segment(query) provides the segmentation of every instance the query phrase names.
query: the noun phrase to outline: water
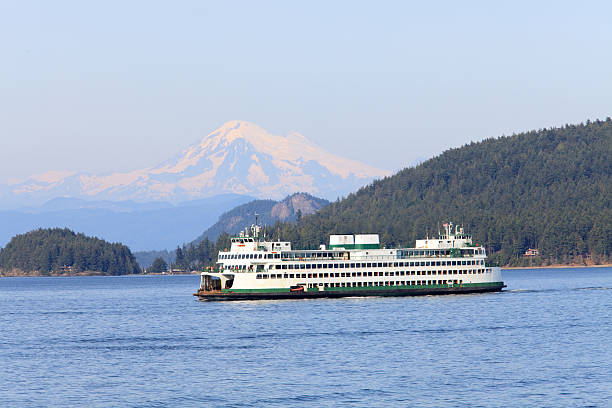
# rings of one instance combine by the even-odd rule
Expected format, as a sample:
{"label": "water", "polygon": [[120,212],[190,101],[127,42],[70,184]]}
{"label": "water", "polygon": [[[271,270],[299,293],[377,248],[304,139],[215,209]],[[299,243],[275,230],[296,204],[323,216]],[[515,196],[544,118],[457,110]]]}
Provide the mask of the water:
{"label": "water", "polygon": [[242,302],[199,302],[191,295],[200,283],[197,276],[34,278],[0,278],[0,407],[76,406],[109,407],[218,406],[231,407],[312,405],[364,407],[427,406],[505,407],[510,406],[612,406],[612,268],[569,269],[504,271],[508,291],[493,294],[394,298],[360,298]]}

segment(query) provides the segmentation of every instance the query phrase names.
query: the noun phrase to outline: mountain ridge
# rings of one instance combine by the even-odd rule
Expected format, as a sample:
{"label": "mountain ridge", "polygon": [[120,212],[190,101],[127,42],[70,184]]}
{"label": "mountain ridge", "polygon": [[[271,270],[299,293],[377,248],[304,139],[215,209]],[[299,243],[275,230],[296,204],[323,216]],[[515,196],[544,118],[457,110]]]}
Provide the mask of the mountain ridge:
{"label": "mountain ridge", "polygon": [[235,234],[254,223],[256,213],[258,216],[258,224],[263,226],[268,225],[273,225],[276,221],[291,222],[296,222],[303,216],[314,214],[322,208],[329,204],[329,201],[311,195],[307,193],[295,193],[279,201],[271,200],[254,200],[236,207],[220,216],[217,222],[207,229],[197,238],[191,243],[195,245],[206,238],[214,242],[222,233]]}
{"label": "mountain ridge", "polygon": [[252,123],[243,121],[230,121],[159,165],[129,172],[93,174],[64,171],[54,171],[34,176],[1,189],[7,200],[46,200],[60,196],[101,200],[121,201],[126,200],[180,202],[227,193],[249,195],[261,198],[279,199],[296,191],[302,191],[329,198],[335,198],[346,194],[374,179],[386,176],[390,172],[327,152],[296,131],[283,136],[275,135]]}

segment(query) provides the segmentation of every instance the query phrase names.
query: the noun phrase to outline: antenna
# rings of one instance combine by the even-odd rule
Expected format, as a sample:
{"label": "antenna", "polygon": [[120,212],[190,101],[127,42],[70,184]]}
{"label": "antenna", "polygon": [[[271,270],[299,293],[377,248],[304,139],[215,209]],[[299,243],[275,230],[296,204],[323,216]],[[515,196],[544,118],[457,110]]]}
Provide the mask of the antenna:
{"label": "antenna", "polygon": [[254,234],[255,238],[257,238],[259,237],[258,224],[258,216],[260,215],[255,212],[255,223]]}

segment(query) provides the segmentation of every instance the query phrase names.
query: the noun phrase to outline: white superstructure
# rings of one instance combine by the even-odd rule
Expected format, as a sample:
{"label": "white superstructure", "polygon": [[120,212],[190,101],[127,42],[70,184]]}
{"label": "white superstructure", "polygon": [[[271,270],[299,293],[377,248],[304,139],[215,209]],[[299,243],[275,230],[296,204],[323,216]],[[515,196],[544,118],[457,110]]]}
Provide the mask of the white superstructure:
{"label": "white superstructure", "polygon": [[202,296],[207,292],[242,293],[279,293],[291,291],[316,292],[329,292],[352,291],[356,293],[381,294],[385,291],[401,291],[454,288],[478,288],[490,285],[499,286],[499,291],[503,285],[500,268],[486,267],[486,248],[472,244],[472,238],[463,233],[463,228],[447,223],[443,234],[435,239],[417,240],[414,248],[381,249],[378,234],[354,235],[331,235],[328,249],[323,245],[317,250],[292,250],[290,242],[260,239],[260,228],[256,224],[239,236],[231,238],[231,247],[227,250],[219,252],[216,270],[202,272],[200,292]]}

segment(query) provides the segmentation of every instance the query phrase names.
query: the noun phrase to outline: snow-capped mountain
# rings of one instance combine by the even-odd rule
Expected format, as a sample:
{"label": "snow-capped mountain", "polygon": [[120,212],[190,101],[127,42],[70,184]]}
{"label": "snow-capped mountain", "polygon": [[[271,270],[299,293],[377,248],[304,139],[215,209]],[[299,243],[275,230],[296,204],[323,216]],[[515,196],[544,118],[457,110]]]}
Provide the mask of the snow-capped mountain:
{"label": "snow-capped mountain", "polygon": [[158,166],[125,173],[115,173],[99,175],[61,171],[55,171],[32,177],[26,181],[9,186],[10,194],[24,199],[43,200],[61,196],[101,200],[170,201],[184,201],[227,193],[235,193],[264,198],[280,198],[297,191],[305,191],[318,196],[332,199],[353,191],[374,179],[386,176],[389,172],[327,152],[296,132],[283,136],[271,134],[255,124],[243,121],[231,121],[174,157]]}

